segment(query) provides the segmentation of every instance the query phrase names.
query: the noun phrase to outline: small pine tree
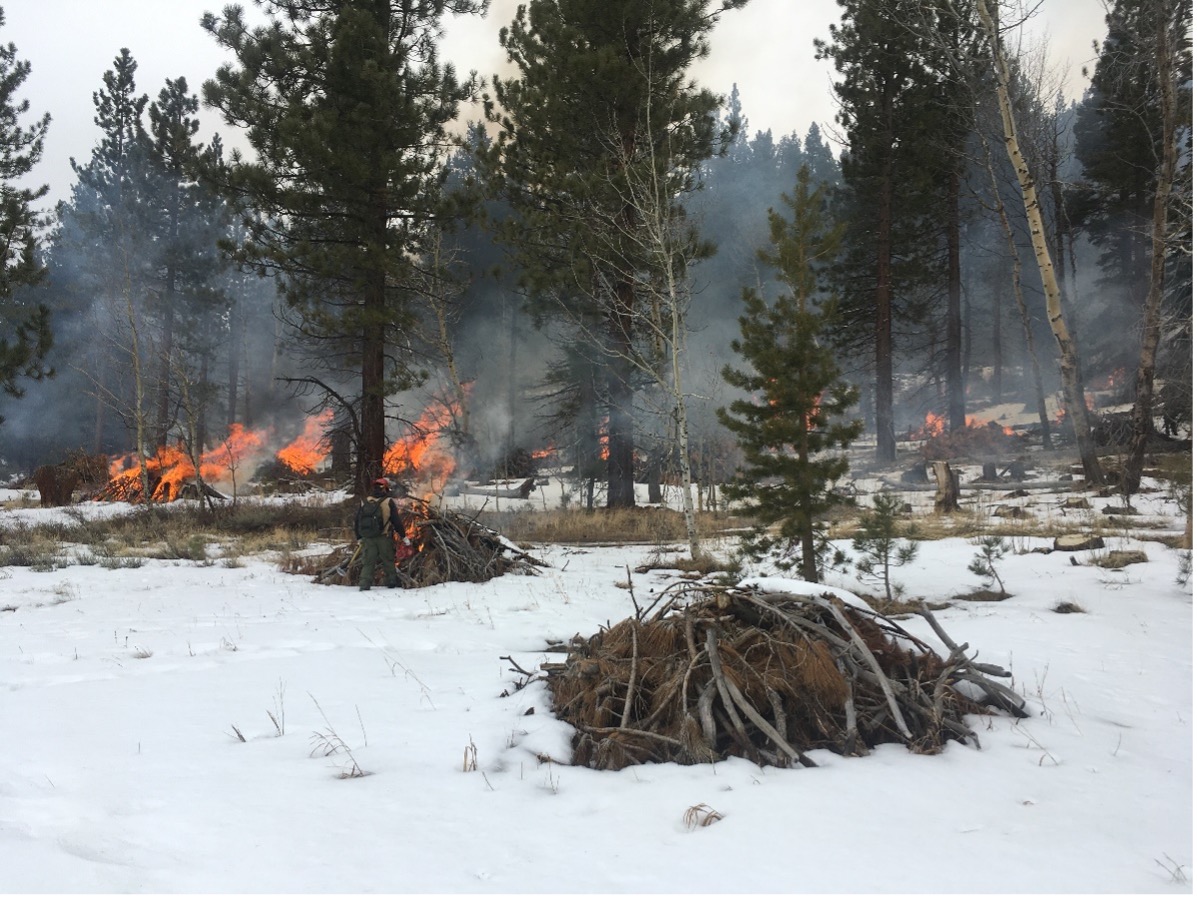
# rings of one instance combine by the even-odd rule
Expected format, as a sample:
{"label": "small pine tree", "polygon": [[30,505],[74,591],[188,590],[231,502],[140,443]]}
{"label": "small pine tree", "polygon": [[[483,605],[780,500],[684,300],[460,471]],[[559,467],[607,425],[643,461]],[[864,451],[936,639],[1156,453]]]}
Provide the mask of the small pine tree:
{"label": "small pine tree", "polygon": [[[873,510],[862,515],[859,533],[853,539],[853,549],[860,554],[856,562],[856,568],[862,575],[880,580],[884,587],[887,601],[893,601],[895,591],[900,595],[904,589],[892,581],[891,572],[893,568],[903,566],[913,560],[918,550],[917,544],[909,539],[901,539],[899,532],[900,500],[893,495],[882,493],[873,497]],[[912,526],[906,536],[913,536],[914,531]]]}
{"label": "small pine tree", "polygon": [[1004,598],[1009,596],[999,575],[996,568],[996,563],[1005,556],[1011,547],[1010,543],[999,535],[980,537],[977,543],[978,551],[971,561],[968,568],[970,572],[984,579],[986,588],[996,582],[1000,596]]}
{"label": "small pine tree", "polygon": [[816,308],[814,300],[823,265],[837,253],[840,232],[829,220],[823,186],[812,188],[808,169],[801,168],[793,196],[782,196],[792,213],[791,220],[769,210],[772,252],[761,252],[762,259],[776,266],[787,289],[771,306],[755,289],[744,289],[745,312],[740,318],[741,337],[731,345],[752,367],[748,372],[725,366],[723,379],[749,394],[717,412],[720,421],[732,432],[746,459],[725,492],[730,499],[745,501],[744,511],[757,522],[742,544],[743,553],[757,560],[781,550],[781,568],[800,567],[804,579],[818,583],[828,547],[820,517],[839,500],[831,488],[848,470],[848,459],[835,451],[846,448],[860,432],[860,422],[843,420],[857,398],[855,389],[842,382],[834,353],[820,341],[834,317],[834,304],[831,300]]}

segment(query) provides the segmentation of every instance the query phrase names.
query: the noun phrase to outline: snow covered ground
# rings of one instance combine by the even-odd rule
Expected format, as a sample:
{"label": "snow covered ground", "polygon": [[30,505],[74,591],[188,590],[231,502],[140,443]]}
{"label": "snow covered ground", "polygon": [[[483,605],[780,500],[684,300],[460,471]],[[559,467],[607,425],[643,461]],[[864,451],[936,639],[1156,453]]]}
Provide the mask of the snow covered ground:
{"label": "snow covered ground", "polygon": [[[622,582],[655,548],[537,546],[532,552],[552,565],[540,575],[402,591],[324,587],[279,571],[271,558],[246,559],[242,566],[152,560],[133,570],[71,565],[48,572],[0,569],[0,892],[843,893],[1186,893],[1192,891],[1192,585],[1177,583],[1181,553],[1128,532],[1106,547],[1142,549],[1149,561],[1113,571],[1090,565],[1098,552],[1038,554],[1049,538],[1022,537],[998,568],[1013,598],[1000,602],[956,602],[936,615],[950,637],[1010,671],[1033,716],[973,719],[982,749],[951,743],[943,754],[923,757],[894,744],[852,760],[819,750],[816,769],[761,769],[742,759],[702,766],[649,765],[606,773],[567,766],[571,728],[553,718],[541,683],[519,690],[509,657],[526,670],[547,659],[545,645],[629,616],[633,607]],[[942,601],[981,585],[966,569],[977,548],[964,538],[924,542],[914,563],[895,572],[909,595]],[[1135,501],[1176,533],[1182,523],[1163,493]],[[0,534],[16,520],[42,520],[61,511],[0,508]],[[638,598],[670,581],[669,571],[632,574]],[[934,646],[940,644],[920,617],[902,625]],[[708,826],[691,826],[698,805],[721,815]],[[874,588],[839,574],[830,583],[857,592]],[[84,505],[83,514],[119,513],[120,506]],[[1076,603],[1084,613],[1055,613],[1060,602]]]}

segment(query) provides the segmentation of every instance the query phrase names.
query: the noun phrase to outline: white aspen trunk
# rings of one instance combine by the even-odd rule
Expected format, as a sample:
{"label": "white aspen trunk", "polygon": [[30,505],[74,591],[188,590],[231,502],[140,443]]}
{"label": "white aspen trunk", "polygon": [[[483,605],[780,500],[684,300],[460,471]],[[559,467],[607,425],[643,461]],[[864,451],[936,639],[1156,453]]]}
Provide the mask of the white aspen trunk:
{"label": "white aspen trunk", "polygon": [[1041,368],[1036,352],[1031,322],[1021,285],[1022,267],[1012,227],[1000,191],[987,143],[985,149],[985,159],[996,206],[1012,261],[1012,288],[1018,309],[1029,360],[1032,369],[1033,383],[1037,412],[1041,425],[1043,447],[1049,450],[1053,448],[1051,436],[1051,423],[1047,415]]}
{"label": "white aspen trunk", "polygon": [[674,278],[671,270],[668,277],[672,324],[671,364],[679,454],[679,463],[682,482],[683,511],[688,543],[692,560],[697,561],[702,553],[697,533],[695,509],[692,493],[692,475],[690,463],[687,414],[682,375],[682,358],[684,351],[684,335]]}
{"label": "white aspen trunk", "polygon": [[1078,366],[1076,347],[1064,317],[1060,290],[1051,256],[1034,181],[1019,144],[1015,119],[1009,93],[1010,76],[997,26],[988,8],[988,0],[976,0],[975,5],[991,44],[997,81],[996,91],[1003,125],[1006,149],[1020,185],[1034,252],[1042,280],[1048,319],[1060,350],[1060,368],[1065,406],[1071,419],[1086,480],[1090,484],[1102,483],[1104,477],[1093,441]]}

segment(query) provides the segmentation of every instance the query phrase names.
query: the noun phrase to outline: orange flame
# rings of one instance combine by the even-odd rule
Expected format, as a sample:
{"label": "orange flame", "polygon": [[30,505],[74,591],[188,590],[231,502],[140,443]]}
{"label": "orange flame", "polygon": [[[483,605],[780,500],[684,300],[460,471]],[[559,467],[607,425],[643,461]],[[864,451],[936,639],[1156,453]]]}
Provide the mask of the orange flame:
{"label": "orange flame", "polygon": [[383,470],[390,475],[415,476],[429,484],[434,491],[444,486],[456,469],[456,460],[451,450],[444,447],[444,436],[455,428],[460,412],[456,402],[447,400],[434,400],[411,426],[412,433],[410,437],[397,439],[383,456]]}
{"label": "orange flame", "polygon": [[[169,502],[177,499],[184,485],[195,480],[197,471],[194,463],[181,443],[160,447],[143,462],[152,488],[151,502]],[[261,448],[264,442],[264,433],[248,430],[238,423],[233,423],[224,441],[200,455],[199,474],[205,482],[211,483],[229,479],[236,468],[248,457]],[[131,502],[146,501],[141,494],[140,480],[142,467],[135,452],[113,458],[109,464],[110,486],[120,495],[128,495]]]}
{"label": "orange flame", "polygon": [[[911,439],[931,439],[943,435],[947,430],[947,424],[946,417],[932,412],[927,412],[923,426],[911,434]],[[964,428],[980,428],[999,427],[1007,435],[1015,435],[1011,427],[1000,425],[994,421],[985,421],[973,416],[966,415]]]}
{"label": "orange flame", "polygon": [[229,434],[220,445],[206,453],[204,457],[214,463],[218,460],[222,461],[227,469],[231,471],[241,463],[245,458],[261,449],[264,442],[264,435],[260,432],[248,430],[240,423],[234,422],[230,427]]}
{"label": "orange flame", "polygon": [[926,438],[930,438],[942,435],[946,428],[946,420],[943,415],[939,415],[929,411],[926,415],[924,423],[920,435]]}
{"label": "orange flame", "polygon": [[325,432],[333,417],[333,411],[329,409],[314,417],[306,419],[303,433],[276,453],[276,458],[289,469],[297,474],[306,475],[313,473],[327,458],[329,451],[328,443]]}

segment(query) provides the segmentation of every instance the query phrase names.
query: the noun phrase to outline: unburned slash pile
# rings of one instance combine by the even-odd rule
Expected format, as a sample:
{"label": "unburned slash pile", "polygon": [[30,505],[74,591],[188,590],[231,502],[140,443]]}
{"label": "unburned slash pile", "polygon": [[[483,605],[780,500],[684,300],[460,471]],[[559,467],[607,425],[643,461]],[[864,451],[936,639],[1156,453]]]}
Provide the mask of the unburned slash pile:
{"label": "unburned slash pile", "polygon": [[[436,509],[421,500],[406,498],[400,513],[403,534],[398,534],[396,569],[401,587],[407,588],[425,587],[448,581],[483,582],[506,573],[534,574],[546,564],[521,550],[496,532],[463,515]],[[357,543],[348,543],[319,559],[305,558],[292,559],[285,567],[286,572],[313,576],[315,582],[327,585],[357,585],[362,571],[361,553]]]}
{"label": "unburned slash pile", "polygon": [[975,663],[945,635],[929,611],[922,612],[951,651],[946,660],[885,616],[843,601],[833,594],[799,595],[742,587],[730,588],[678,584],[679,590],[646,609],[586,639],[574,637],[566,661],[541,665],[557,716],[575,727],[572,764],[610,770],[653,760],[692,764],[740,756],[759,764],[816,766],[805,752],[825,748],[844,755],[862,755],[881,742],[898,742],[921,754],[938,752],[948,739],[980,744],[963,717],[997,708],[1022,718],[1023,698],[990,678],[1011,676],[996,666]]}

